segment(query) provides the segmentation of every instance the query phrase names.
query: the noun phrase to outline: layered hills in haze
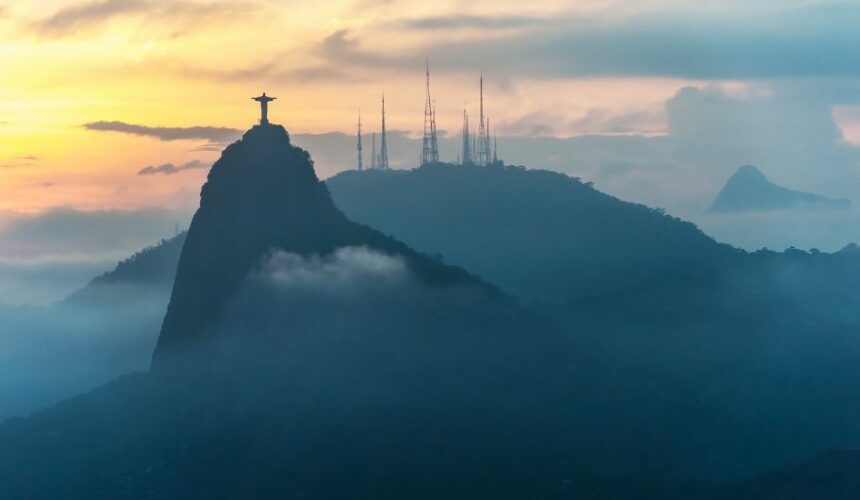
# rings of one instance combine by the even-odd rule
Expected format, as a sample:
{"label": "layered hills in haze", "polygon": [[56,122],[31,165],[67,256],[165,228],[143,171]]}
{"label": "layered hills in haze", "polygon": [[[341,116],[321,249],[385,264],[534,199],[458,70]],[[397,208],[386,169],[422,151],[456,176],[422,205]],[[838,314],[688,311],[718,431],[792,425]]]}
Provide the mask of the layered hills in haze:
{"label": "layered hills in haze", "polygon": [[[852,245],[834,254],[796,251],[750,253],[716,242],[693,225],[644,206],[623,202],[565,175],[516,167],[482,167],[433,164],[410,171],[346,172],[321,183],[306,152],[292,145],[283,127],[254,126],[214,164],[189,232],[143,254],[95,282],[135,282],[143,276],[177,274],[150,374],[131,376],[31,417],[0,425],[0,441],[15,452],[0,455],[0,490],[25,498],[188,498],[714,498],[780,495],[778,474],[790,474],[810,492],[821,472],[853,463],[837,452],[752,482],[739,480],[860,441],[860,404],[852,396],[860,371],[860,250]],[[850,477],[836,475],[834,481],[850,489]]]}
{"label": "layered hills in haze", "polygon": [[792,190],[780,186],[770,182],[760,170],[750,165],[745,165],[738,168],[720,192],[710,207],[710,212],[735,212],[773,210],[798,208],[819,209],[843,209],[851,206],[850,201],[843,199],[833,199],[821,195]]}
{"label": "layered hills in haze", "polygon": [[[432,498],[505,492],[557,491],[570,460],[557,437],[568,419],[563,407],[539,412],[559,389],[542,381],[567,379],[570,361],[558,354],[551,328],[493,285],[412,249],[392,237],[348,220],[334,205],[324,184],[317,180],[308,153],[291,145],[284,128],[261,124],[227,149],[211,171],[179,258],[175,283],[150,373],[128,377],[36,415],[0,425],[0,440],[11,453],[0,454],[0,490],[6,498],[283,498],[287,497]],[[137,280],[137,273],[122,268],[98,281]],[[155,259],[151,252],[133,262]]]}
{"label": "layered hills in haze", "polygon": [[184,244],[187,233],[182,232],[169,239],[165,239],[136,253],[128,258],[118,263],[114,269],[94,278],[84,287],[70,294],[62,303],[69,304],[98,306],[114,300],[127,300],[126,296],[117,290],[134,286],[136,295],[143,293],[162,296],[172,288],[180,253]]}

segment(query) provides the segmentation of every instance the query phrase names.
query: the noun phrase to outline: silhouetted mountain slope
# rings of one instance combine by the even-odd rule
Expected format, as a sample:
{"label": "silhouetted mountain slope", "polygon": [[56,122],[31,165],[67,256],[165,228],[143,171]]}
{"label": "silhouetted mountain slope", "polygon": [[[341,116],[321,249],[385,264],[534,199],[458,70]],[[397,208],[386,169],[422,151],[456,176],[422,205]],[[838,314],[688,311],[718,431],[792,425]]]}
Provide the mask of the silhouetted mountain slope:
{"label": "silhouetted mountain slope", "polygon": [[564,404],[571,360],[559,355],[547,328],[495,288],[454,267],[443,265],[372,229],[349,222],[334,206],[323,183],[318,182],[306,152],[292,146],[283,127],[266,126],[253,128],[214,165],[179,259],[176,282],[154,361],[158,369],[147,375],[130,377],[29,418],[0,424],[0,496],[7,498],[384,498],[444,498],[559,496],[574,457],[563,435],[571,414]]}
{"label": "silhouetted mountain slope", "polygon": [[710,212],[734,212],[798,208],[829,209],[850,207],[851,203],[844,199],[833,199],[820,195],[787,189],[772,183],[755,166],[746,165],[738,168],[720,192],[710,207]]}
{"label": "silhouetted mountain slope", "polygon": [[[0,442],[5,445],[0,457],[0,489],[4,499],[133,500],[144,498],[222,499],[331,498],[417,499],[546,498],[689,500],[702,490],[681,482],[652,481],[646,478],[603,478],[590,473],[587,465],[577,460],[575,449],[559,450],[541,428],[520,412],[510,413],[514,401],[497,401],[492,411],[474,413],[474,402],[463,400],[464,392],[455,390],[444,407],[427,404],[416,414],[414,403],[404,408],[381,393],[351,390],[330,391],[330,382],[319,387],[317,392],[302,391],[301,384],[270,384],[263,388],[226,384],[218,388],[229,409],[199,395],[199,389],[160,380],[161,374],[128,376],[26,419],[16,419],[0,425]],[[408,391],[411,381],[394,379],[392,389]],[[261,393],[278,396],[263,406],[257,398]]]}
{"label": "silhouetted mountain slope", "polygon": [[846,449],[829,451],[818,455],[810,460],[784,467],[779,470],[740,484],[721,489],[715,498],[731,498],[741,500],[848,500],[860,498],[860,449]]}
{"label": "silhouetted mountain slope", "polygon": [[663,279],[684,279],[687,274],[712,272],[740,252],[726,245],[719,244],[691,224],[641,205],[624,202],[594,189],[589,185],[559,173],[515,167],[495,167],[487,168],[438,164],[406,172],[345,172],[326,181],[337,204],[353,218],[395,235],[416,248],[429,252],[440,252],[451,262],[461,265],[507,290],[531,300],[568,301],[575,297],[602,295],[657,276]]}
{"label": "silhouetted mountain slope", "polygon": [[[483,283],[342,216],[315,177],[306,155],[286,143],[286,132],[253,129],[216,164],[188,237],[165,329],[164,356],[195,338],[217,341],[180,360],[202,370],[135,376],[31,418],[0,425],[0,446],[13,451],[0,455],[0,490],[26,498],[290,498],[695,498],[708,492],[685,483],[653,479],[678,476],[712,483],[747,477],[828,449],[860,443],[860,400],[853,397],[860,374],[860,249],[851,246],[832,255],[797,251],[746,253],[715,242],[691,225],[646,207],[625,203],[560,174],[514,168],[476,168],[436,165],[411,171],[346,173],[329,182],[335,200],[354,218],[394,234],[421,251],[436,252],[523,297],[560,331],[551,330]],[[61,473],[44,475],[41,465]]]}
{"label": "silhouetted mountain slope", "polygon": [[153,293],[160,294],[166,289],[168,294],[174,282],[176,268],[180,253],[185,241],[187,233],[183,232],[172,238],[163,240],[155,245],[145,248],[117,264],[115,268],[95,278],[84,287],[74,292],[61,302],[82,305],[98,305],[99,301],[109,301],[124,298],[118,296],[117,288],[129,287],[144,288],[151,288]]}
{"label": "silhouetted mountain slope", "polygon": [[[7,498],[337,498],[472,497],[484,490],[498,498],[508,488],[557,492],[569,453],[557,436],[567,424],[567,410],[547,407],[559,389],[543,381],[567,379],[569,360],[557,355],[547,328],[497,289],[456,267],[446,266],[371,228],[349,222],[332,202],[325,185],[317,180],[308,153],[292,146],[282,126],[255,126],[214,164],[185,241],[151,374],[128,378],[34,416],[0,425],[0,442],[6,452],[0,459],[0,496]],[[44,469],[60,471],[46,476]]]}
{"label": "silhouetted mountain slope", "polygon": [[206,336],[212,325],[218,322],[222,310],[239,289],[241,281],[274,249],[303,256],[332,254],[338,248],[364,246],[387,255],[396,255],[406,259],[409,270],[424,283],[436,286],[471,284],[502,300],[502,294],[496,289],[477,280],[461,269],[440,264],[375,230],[351,222],[335,207],[325,185],[317,179],[308,152],[291,145],[286,131],[279,125],[259,125],[248,131],[241,140],[227,147],[213,167],[202,190],[200,207],[193,217],[181,255],[173,291],[154,358],[157,363],[162,354],[187,340]]}
{"label": "silhouetted mountain slope", "polygon": [[[853,245],[833,254],[797,251],[748,253],[717,243],[690,225],[646,207],[622,202],[560,174],[511,168],[484,168],[437,165],[408,172],[347,172],[328,181],[336,202],[356,219],[396,235],[417,248],[443,254],[447,261],[463,266],[527,300],[533,308],[554,319],[571,338],[570,352],[584,375],[578,382],[578,396],[594,406],[577,415],[579,425],[589,429],[589,445],[579,448],[594,463],[672,475],[680,472],[710,479],[750,474],[827,449],[860,443],[860,405],[845,397],[860,376],[860,342],[852,333],[860,330],[860,251]],[[627,452],[599,457],[598,446]],[[607,425],[605,415],[616,415],[615,425]]]}

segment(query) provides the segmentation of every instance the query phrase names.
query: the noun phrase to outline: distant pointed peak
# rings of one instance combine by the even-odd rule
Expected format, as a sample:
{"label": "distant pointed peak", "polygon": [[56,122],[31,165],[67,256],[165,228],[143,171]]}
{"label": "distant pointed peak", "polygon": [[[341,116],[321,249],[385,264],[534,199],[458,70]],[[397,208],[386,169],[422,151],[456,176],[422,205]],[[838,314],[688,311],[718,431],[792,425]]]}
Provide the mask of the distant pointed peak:
{"label": "distant pointed peak", "polygon": [[756,167],[752,165],[747,164],[741,166],[737,169],[733,175],[733,177],[743,176],[746,177],[758,177],[764,180],[768,180],[764,174],[761,170]]}
{"label": "distant pointed peak", "polygon": [[711,205],[708,211],[715,212],[740,212],[754,210],[770,210],[794,208],[846,208],[851,205],[850,201],[842,199],[833,199],[821,195],[785,188],[770,181],[763,172],[754,166],[746,164],[738,168],[728,180]]}

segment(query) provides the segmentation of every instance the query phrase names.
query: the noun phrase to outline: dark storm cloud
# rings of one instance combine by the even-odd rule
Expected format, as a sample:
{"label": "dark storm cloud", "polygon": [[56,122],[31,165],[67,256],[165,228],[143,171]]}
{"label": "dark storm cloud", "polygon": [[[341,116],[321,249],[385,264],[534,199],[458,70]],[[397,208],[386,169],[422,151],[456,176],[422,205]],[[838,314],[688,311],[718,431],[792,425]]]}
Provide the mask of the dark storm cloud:
{"label": "dark storm cloud", "polygon": [[241,136],[241,130],[223,127],[202,126],[188,127],[154,127],[128,123],[119,121],[98,121],[82,125],[85,129],[97,131],[108,131],[156,138],[163,141],[186,140],[197,140],[201,139],[219,143],[230,142]]}

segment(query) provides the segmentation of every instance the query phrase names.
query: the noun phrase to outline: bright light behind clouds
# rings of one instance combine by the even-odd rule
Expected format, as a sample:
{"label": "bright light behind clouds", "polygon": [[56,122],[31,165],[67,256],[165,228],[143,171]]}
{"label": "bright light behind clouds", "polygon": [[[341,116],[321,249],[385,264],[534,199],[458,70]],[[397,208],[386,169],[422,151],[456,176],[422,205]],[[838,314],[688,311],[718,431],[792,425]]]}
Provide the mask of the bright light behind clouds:
{"label": "bright light behind clouds", "polygon": [[[385,91],[390,129],[418,133],[423,123],[423,61],[430,56],[440,129],[459,131],[464,105],[476,114],[478,73],[485,74],[488,112],[495,130],[504,135],[570,136],[588,133],[663,133],[666,128],[664,104],[683,86],[810,77],[818,70],[833,78],[843,59],[807,65],[804,54],[783,62],[781,53],[755,36],[758,27],[768,36],[804,23],[826,50],[840,37],[819,36],[831,25],[838,36],[845,5],[831,8],[818,2],[713,2],[585,0],[581,1],[407,1],[337,0],[322,2],[246,0],[47,0],[0,2],[0,211],[33,212],[60,205],[86,209],[133,208],[156,205],[180,207],[193,204],[206,169],[183,168],[170,175],[136,175],[146,166],[212,161],[218,156],[206,139],[170,140],[84,128],[84,124],[113,121],[152,127],[208,126],[244,130],[254,123],[258,112],[250,97],[264,90],[278,97],[271,110],[272,119],[295,133],[353,132],[358,107],[363,110],[366,131],[377,128],[379,97]],[[849,129],[856,113],[841,112],[840,124]],[[739,54],[737,43],[749,44],[749,50]]]}

